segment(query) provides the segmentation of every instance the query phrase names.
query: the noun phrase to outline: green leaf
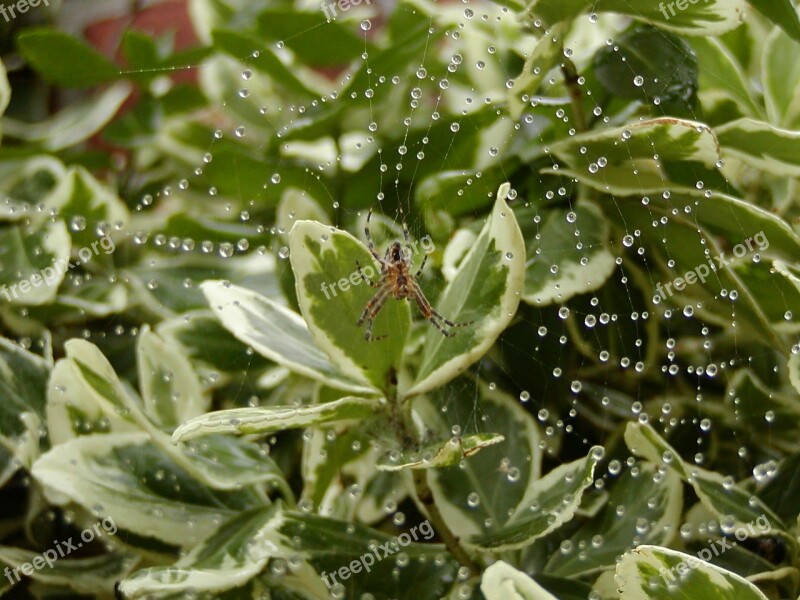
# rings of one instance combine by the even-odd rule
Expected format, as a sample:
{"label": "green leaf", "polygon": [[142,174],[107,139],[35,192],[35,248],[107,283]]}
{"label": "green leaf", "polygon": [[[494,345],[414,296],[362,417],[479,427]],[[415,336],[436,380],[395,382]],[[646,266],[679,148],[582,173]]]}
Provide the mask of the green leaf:
{"label": "green leaf", "polygon": [[394,471],[406,469],[425,469],[446,467],[455,465],[479,452],[484,448],[503,442],[505,438],[502,434],[482,433],[477,433],[464,436],[456,436],[443,443],[431,444],[412,454],[401,454],[398,461],[378,464],[377,468],[384,471]]}
{"label": "green leaf", "polygon": [[73,104],[61,110],[56,114],[36,123],[29,123],[5,117],[2,122],[2,130],[7,136],[36,144],[46,150],[54,152],[80,144],[97,134],[112,120],[132,92],[132,86],[126,82],[120,82],[105,90],[94,98]]}
{"label": "green leaf", "polygon": [[639,100],[646,105],[651,105],[658,99],[659,103],[658,110],[676,116],[692,116],[697,103],[698,69],[696,59],[689,44],[680,38],[651,27],[638,27],[623,33],[612,46],[602,46],[595,55],[593,65],[597,78],[609,94],[629,100]]}
{"label": "green leaf", "polygon": [[723,156],[732,156],[758,169],[774,175],[800,177],[800,131],[790,131],[776,127],[764,122],[744,118],[717,128],[717,135],[723,150]]}
{"label": "green leaf", "polygon": [[[277,205],[281,195],[286,188],[293,187],[305,190],[316,197],[328,197],[328,191],[322,180],[309,176],[305,167],[274,158],[265,159],[261,157],[249,155],[240,149],[225,148],[214,152],[212,162],[204,166],[203,171],[209,185],[217,189],[220,196],[233,198],[248,202],[252,201],[264,207]],[[280,174],[281,184],[272,184],[269,179],[276,173]],[[202,152],[198,152],[198,161],[202,156]]]}
{"label": "green leaf", "polygon": [[202,414],[207,410],[209,401],[202,392],[199,381],[186,357],[181,353],[181,349],[169,343],[145,326],[142,330],[137,341],[137,360],[140,389],[143,401],[143,410],[151,420],[165,430],[171,431],[185,420]]}
{"label": "green leaf", "polygon": [[[800,452],[792,452],[779,462],[776,469],[770,471],[768,477],[763,477],[757,490],[758,495],[787,523],[797,522],[800,511],[800,506],[795,500],[800,492],[800,478],[796,477],[800,469]],[[768,473],[764,467],[759,467],[757,472]]]}
{"label": "green leaf", "polygon": [[35,206],[55,188],[68,171],[59,160],[49,156],[35,156],[23,159],[2,161],[0,165],[0,189],[5,200],[0,207],[0,220],[16,222],[35,215]]}
{"label": "green leaf", "polygon": [[[614,483],[603,511],[580,527],[570,538],[570,551],[553,554],[547,564],[546,571],[551,574],[566,577],[582,576],[614,565],[624,553],[642,544],[666,544],[672,539],[680,522],[683,503],[683,490],[678,475],[670,471],[660,475],[655,465],[644,464],[635,473],[629,469]],[[591,548],[591,552],[585,552],[583,548]]]}
{"label": "green leaf", "polygon": [[788,362],[789,378],[791,383],[799,395],[800,393],[800,354],[792,353],[789,358]]}
{"label": "green leaf", "polygon": [[[265,481],[275,483],[290,500],[292,495],[275,464],[255,444],[222,436],[205,436],[202,442],[175,449],[168,436],[155,426],[145,413],[140,400],[122,384],[110,364],[97,347],[83,340],[75,339],[65,343],[67,358],[58,361],[51,377],[47,411],[50,436],[55,444],[95,432],[148,432],[159,451],[166,454],[165,460],[170,460],[193,477],[214,490],[241,490],[242,486]],[[186,386],[179,391],[192,394],[192,383],[186,381],[186,375],[173,374],[172,378]],[[151,391],[145,375],[143,392]],[[176,365],[174,358],[166,363]]]}
{"label": "green leaf", "polygon": [[0,472],[0,485],[5,485],[14,473],[21,467],[29,468],[33,461],[39,455],[40,435],[39,427],[45,416],[45,403],[47,383],[53,365],[8,340],[0,338],[0,408],[0,446],[13,456],[13,460],[5,461]]}
{"label": "green leaf", "polygon": [[56,446],[34,463],[31,473],[43,487],[47,498],[55,504],[64,504],[68,501],[76,502],[88,510],[110,516],[120,529],[170,544],[193,545],[218,528],[221,519],[229,518],[243,509],[255,507],[255,496],[243,491],[225,493],[212,491],[173,461],[150,441],[148,434],[134,432],[84,436]]}
{"label": "green leaf", "polygon": [[775,29],[768,37],[763,50],[761,64],[761,71],[764,89],[764,98],[770,123],[788,129],[796,130],[800,128],[800,89],[794,84],[800,77],[800,45],[779,29]]}
{"label": "green leaf", "polygon": [[765,516],[768,521],[769,530],[760,532],[765,535],[771,531],[775,534],[782,534],[786,529],[780,518],[773,512],[758,498],[719,473],[706,470],[696,466],[686,464],[677,452],[648,424],[628,423],[624,435],[626,443],[631,452],[657,465],[664,465],[673,470],[687,483],[691,485],[705,507],[711,511],[720,521],[725,520],[733,527],[740,527],[754,522],[760,517]]}
{"label": "green leaf", "polygon": [[381,409],[381,404],[376,400],[353,397],[346,397],[328,403],[297,407],[289,406],[229,409],[211,412],[188,420],[175,430],[172,437],[173,444],[197,437],[214,433],[230,433],[238,435],[265,434],[291,429],[302,428],[340,421],[368,419]]}
{"label": "green leaf", "polygon": [[711,94],[721,91],[738,105],[744,116],[757,117],[763,116],[764,111],[755,101],[749,87],[746,76],[736,58],[725,46],[722,42],[710,37],[696,37],[689,40],[696,56],[699,69],[699,91]]}
{"label": "green leaf", "polygon": [[85,322],[87,317],[105,317],[123,312],[128,305],[128,295],[126,286],[120,281],[109,281],[110,277],[90,277],[82,280],[81,284],[77,286],[62,286],[54,300],[48,304],[24,308],[31,318],[54,323],[68,323]]}
{"label": "green leaf", "polygon": [[55,446],[76,437],[99,432],[138,432],[150,425],[141,408],[140,402],[133,392],[123,385],[108,360],[96,346],[82,339],[72,339],[63,344],[67,356],[57,361],[49,381],[47,405],[47,424],[51,441]]}
{"label": "green leaf", "polygon": [[615,258],[609,250],[609,225],[595,203],[586,202],[577,205],[574,210],[556,209],[547,211],[539,224],[529,217],[529,210],[523,209],[517,214],[522,224],[523,236],[528,242],[526,250],[527,257],[523,301],[536,306],[544,306],[555,303],[562,304],[577,295],[600,289],[616,268]]}
{"label": "green leaf", "polygon": [[[647,250],[652,264],[660,265],[662,282],[657,283],[655,298],[673,293],[671,282],[704,264],[708,264],[709,257],[729,257],[727,249],[720,246],[717,237],[710,232],[735,227],[735,233],[725,234],[727,239],[737,239],[741,234],[741,224],[759,218],[759,225],[770,224],[770,236],[778,232],[780,253],[796,244],[791,240],[793,235],[784,222],[772,215],[745,202],[720,195],[698,200],[704,194],[696,190],[691,194],[687,190],[664,199],[663,187],[658,201],[643,205],[641,196],[623,200],[619,198],[604,198],[603,208],[607,218],[628,235],[639,232],[638,243]],[[736,273],[736,269],[717,269],[713,277],[706,277],[702,285],[688,285],[674,297],[670,297],[670,303],[681,305],[698,300],[703,303],[703,316],[723,327],[730,327],[730,319],[721,317],[729,311],[730,303],[725,290],[738,289],[740,294],[737,304],[737,320],[750,335],[769,344],[779,343],[767,317]],[[655,219],[669,222],[670,236],[665,236],[660,228],[651,227]],[[762,251],[762,236],[756,234],[760,238],[754,246],[755,235],[748,239],[754,251]],[[698,226],[698,218],[686,219],[680,215],[695,213],[702,215],[702,226]],[[695,197],[691,204],[683,202]],[[709,265],[709,275],[713,272]]]}
{"label": "green leaf", "polygon": [[622,598],[629,600],[678,600],[688,598],[712,598],[720,600],[767,600],[766,596],[754,585],[745,579],[733,573],[692,556],[669,549],[644,545],[624,555],[616,570],[615,579]]}
{"label": "green leaf", "polygon": [[800,277],[789,269],[779,260],[763,257],[759,261],[743,260],[737,263],[734,267],[737,276],[744,284],[762,311],[774,330],[778,332],[791,334],[800,332],[800,314],[796,314],[792,311],[800,304]]}
{"label": "green leaf", "polygon": [[193,547],[189,553],[172,565],[146,568],[136,572],[120,583],[119,589],[125,598],[164,598],[167,594],[204,593],[221,592],[241,586],[261,572],[273,556],[288,555],[292,548],[287,542],[276,547],[276,531],[281,520],[279,504],[265,509],[245,512],[229,519],[219,529]]}
{"label": "green leaf", "polygon": [[481,580],[481,591],[487,600],[559,600],[543,588],[527,575],[502,561],[497,561],[484,571]]}
{"label": "green leaf", "polygon": [[275,549],[265,533],[274,527],[279,518],[277,505],[264,510],[246,512],[229,519],[220,529],[192,548],[190,552],[173,565],[162,567],[152,567],[138,571],[120,583],[119,590],[127,598],[159,598],[170,593],[178,594],[190,590],[194,593],[222,592],[239,587],[258,574],[267,564]]}
{"label": "green leaf", "polygon": [[145,33],[130,29],[125,31],[122,39],[121,48],[131,69],[142,70],[152,70],[158,67],[161,61],[159,48],[154,39]]}
{"label": "green leaf", "polygon": [[[431,394],[415,400],[412,406],[416,422],[426,424],[423,433],[435,440],[452,433],[454,427],[460,428],[460,436],[468,436],[479,433],[478,428],[485,423],[505,439],[501,442],[486,448],[457,465],[428,471],[427,479],[437,505],[450,529],[459,537],[465,539],[501,531],[509,517],[523,504],[528,507],[526,495],[540,479],[542,455],[541,442],[542,436],[534,419],[514,398],[463,377]],[[479,498],[479,504],[469,503],[472,493]],[[447,414],[441,413],[440,406],[448,406]]]}
{"label": "green leaf", "polygon": [[597,160],[604,159],[609,165],[627,164],[631,161],[645,160],[652,161],[657,154],[659,161],[667,160],[700,162],[711,168],[719,159],[719,145],[711,129],[701,123],[673,118],[659,118],[616,128],[593,131],[573,136],[555,143],[550,147],[553,153],[574,168],[588,168],[593,164],[597,167]]}
{"label": "green leaf", "polygon": [[[708,231],[741,245],[750,253],[758,253],[763,255],[780,256],[788,260],[800,253],[800,238],[785,221],[773,213],[756,205],[732,196],[716,192],[710,193],[694,189],[674,189],[667,198],[653,198],[646,208],[641,205],[641,198],[637,199],[639,206],[652,216],[652,211],[689,214],[693,215],[692,223],[700,225]],[[743,224],[747,224],[747,228],[743,231]],[[746,232],[754,232],[746,237]],[[698,261],[695,266],[705,261]]]}
{"label": "green leaf", "polygon": [[[101,225],[107,227],[112,224],[125,225],[129,220],[129,212],[126,206],[110,187],[102,183],[83,167],[69,167],[65,175],[44,201],[48,208],[57,212],[65,220],[72,224],[70,235],[76,248],[86,247],[93,251],[93,257],[89,260],[100,260],[94,257],[102,253],[106,256],[115,250],[115,246],[107,241],[101,246],[98,241],[97,229]],[[107,240],[111,240],[110,236],[104,236]]]}
{"label": "green leaf", "polygon": [[246,486],[265,482],[274,485],[288,502],[293,502],[293,494],[284,479],[280,469],[260,445],[247,440],[225,435],[212,435],[204,435],[201,440],[189,442],[177,448],[159,438],[158,442],[161,449],[165,449],[175,462],[214,490],[239,490]]}
{"label": "green leaf", "polygon": [[421,364],[414,383],[406,395],[420,394],[440,386],[454,378],[483,356],[510,322],[517,310],[523,286],[525,263],[525,244],[514,214],[506,202],[510,186],[504,183],[499,189],[494,207],[485,225],[459,267],[455,275],[438,299],[436,309],[450,321],[464,323],[472,321],[470,325],[454,330],[456,336],[446,337],[433,328],[429,330],[422,353]]}
{"label": "green leaf", "polygon": [[358,270],[357,263],[361,265],[369,281],[377,282],[380,269],[368,250],[350,234],[313,221],[297,221],[289,234],[290,259],[295,276],[298,302],[314,341],[347,376],[357,380],[368,381],[378,389],[387,389],[399,368],[411,320],[408,302],[389,297],[374,322],[371,341],[365,339],[365,329],[357,324],[367,304],[376,294]]}
{"label": "green leaf", "polygon": [[422,180],[415,188],[414,197],[415,204],[420,207],[424,207],[426,211],[437,210],[446,210],[449,215],[454,216],[470,214],[489,206],[497,189],[506,179],[507,165],[503,165],[504,168],[496,167],[483,170],[479,172],[458,170],[438,172]]}
{"label": "green leaf", "polygon": [[276,225],[283,239],[288,239],[288,235],[297,220],[311,220],[330,225],[328,216],[315,198],[311,197],[303,190],[295,188],[287,188],[282,195],[281,199],[276,211]]}
{"label": "green leaf", "polygon": [[530,105],[531,98],[535,97],[542,83],[547,75],[558,63],[562,55],[561,45],[563,44],[566,27],[562,25],[556,25],[547,35],[543,35],[538,41],[532,52],[526,57],[524,65],[520,74],[514,81],[514,86],[508,91],[508,101],[511,114],[514,119],[519,119]]}
{"label": "green leaf", "polygon": [[662,9],[660,4],[651,0],[533,0],[529,6],[528,15],[529,20],[540,19],[545,27],[574,18],[586,11],[599,12],[615,12],[632,18],[650,23],[679,34],[692,35],[711,35],[720,34],[735,28],[743,21],[746,10],[746,3],[742,0],[713,0],[693,3],[688,3],[684,9],[672,10],[667,6]]}
{"label": "green leaf", "polygon": [[[89,558],[65,558],[45,563],[47,568],[35,569],[30,576],[33,581],[38,581],[51,586],[62,585],[79,594],[92,595],[100,593],[112,597],[115,583],[126,576],[140,559],[132,554],[106,554]],[[25,563],[32,563],[38,556],[40,561],[46,557],[24,549],[0,546],[0,560],[14,568],[18,568]],[[103,537],[108,536],[113,532],[110,528],[105,530]]]}
{"label": "green leaf", "polygon": [[[357,58],[364,52],[370,51],[370,45],[339,22],[327,22],[322,11],[306,12],[295,10],[274,8],[260,11],[258,19],[258,38],[282,43],[296,54],[302,62],[315,66],[334,66],[341,65]],[[262,41],[256,48],[263,46]]]}
{"label": "green leaf", "polygon": [[8,106],[11,99],[12,90],[7,75],[7,71],[4,64],[0,64],[0,117],[4,114]]}
{"label": "green leaf", "polygon": [[[730,379],[725,397],[731,411],[735,413],[737,421],[742,421],[742,427],[753,435],[761,434],[768,439],[779,437],[792,442],[796,441],[796,431],[793,424],[800,421],[800,400],[791,395],[783,394],[767,388],[750,369],[740,369]],[[771,412],[775,417],[769,420],[764,416]]]}
{"label": "green leaf", "polygon": [[494,552],[523,548],[527,546],[533,541],[550,533],[572,519],[578,509],[585,489],[593,483],[595,466],[603,458],[603,448],[595,445],[586,457],[557,467],[529,487],[525,496],[509,519],[500,527],[490,533],[463,541],[466,545]]}
{"label": "green leaf", "polygon": [[[381,451],[372,445],[373,437],[360,423],[339,423],[329,427],[311,429],[304,437],[302,463],[303,483],[303,501],[310,502],[318,514],[344,519],[353,520],[359,512],[360,505],[380,501],[368,491],[370,484],[380,479],[389,479],[396,476],[376,472],[375,466]],[[385,513],[382,501],[376,510],[377,518],[363,519],[366,523],[384,519]],[[357,496],[347,493],[348,484],[356,485],[367,493]],[[390,487],[390,494],[396,490]],[[397,502],[397,495],[392,498]]]}
{"label": "green leaf", "polygon": [[[271,81],[283,88],[286,92],[302,97],[313,97],[317,95],[309,82],[303,81],[298,77],[296,65],[286,64],[282,58],[269,47],[265,47],[262,39],[245,33],[224,29],[218,29],[213,32],[213,42],[215,47],[237,59],[245,60],[248,67],[268,76]],[[254,56],[254,49],[258,49],[258,55]]]}
{"label": "green leaf", "polygon": [[119,68],[82,41],[64,32],[46,28],[39,28],[23,31],[17,39],[18,48],[24,59],[49,82],[68,88],[90,87],[119,79],[121,75]]}
{"label": "green leaf", "polygon": [[[427,520],[418,525],[404,524],[394,537],[361,524],[331,519],[307,513],[285,511],[279,531],[281,539],[292,540],[294,554],[299,550],[320,576],[327,575],[327,581],[345,588],[346,598],[360,598],[367,593],[379,598],[388,594],[413,598],[442,597],[455,580],[458,565],[448,554],[442,544],[431,543],[436,532]],[[342,566],[352,566],[353,562],[376,552],[382,559],[363,569],[363,563],[359,573],[351,572],[348,579],[337,578],[336,573]],[[402,580],[398,580],[394,574],[399,566],[398,562],[402,563]],[[328,597],[329,591],[326,587],[321,599]],[[388,548],[391,555],[377,547]]]}
{"label": "green leaf", "polygon": [[223,325],[239,340],[252,347],[262,355],[293,371],[337,389],[365,392],[374,392],[373,388],[343,374],[316,346],[303,319],[292,311],[252,291],[220,281],[208,281],[201,285],[210,306]]}
{"label": "green leaf", "polygon": [[249,225],[238,223],[232,223],[202,216],[184,213],[176,213],[169,218],[163,229],[164,234],[184,238],[191,238],[195,240],[212,240],[217,244],[226,242],[234,245],[244,238],[252,245],[257,244],[267,244],[273,237],[256,225]]}
{"label": "green leaf", "polygon": [[800,43],[800,21],[795,4],[790,0],[748,0],[750,4],[795,40]]}
{"label": "green leaf", "polygon": [[[150,260],[143,260],[125,272],[129,286],[133,289],[142,305],[161,318],[171,318],[179,314],[208,307],[208,303],[201,286],[205,280],[224,279],[262,296],[277,297],[281,294],[275,270],[275,259],[270,255],[235,256],[230,258],[195,253],[168,257],[157,255],[151,256]],[[229,251],[234,251],[232,244]]]}
{"label": "green leaf", "polygon": [[44,224],[41,228],[8,226],[0,228],[0,247],[4,250],[0,259],[0,305],[7,302],[22,305],[38,305],[50,302],[56,297],[58,285],[63,281],[69,260],[71,243],[67,227],[63,221],[58,220]]}
{"label": "green leaf", "polygon": [[222,371],[235,372],[252,370],[257,372],[269,365],[269,361],[253,351],[248,349],[248,345],[235,338],[214,315],[211,310],[189,312],[174,319],[160,322],[157,329],[158,334],[180,345],[192,361],[196,361]]}

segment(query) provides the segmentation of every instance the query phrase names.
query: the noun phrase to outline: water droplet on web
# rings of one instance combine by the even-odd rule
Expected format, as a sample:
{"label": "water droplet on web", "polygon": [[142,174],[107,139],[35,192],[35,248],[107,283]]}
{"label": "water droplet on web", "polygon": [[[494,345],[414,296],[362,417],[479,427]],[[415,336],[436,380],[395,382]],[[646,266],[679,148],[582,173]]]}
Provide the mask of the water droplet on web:
{"label": "water droplet on web", "polygon": [[372,26],[371,21],[368,19],[364,19],[360,24],[360,26],[361,30],[366,31],[370,30]]}
{"label": "water droplet on web", "polygon": [[644,82],[644,78],[642,76],[638,75],[636,77],[635,75],[633,82],[635,86],[639,87],[643,86]]}

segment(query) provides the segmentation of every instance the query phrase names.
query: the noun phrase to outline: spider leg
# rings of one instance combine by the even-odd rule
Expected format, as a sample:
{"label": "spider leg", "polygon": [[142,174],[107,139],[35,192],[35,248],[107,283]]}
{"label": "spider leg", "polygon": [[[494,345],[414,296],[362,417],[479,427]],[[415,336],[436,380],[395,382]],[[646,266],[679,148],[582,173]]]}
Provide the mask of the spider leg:
{"label": "spider leg", "polygon": [[372,281],[367,277],[362,266],[360,264],[356,259],[355,263],[359,272],[363,279],[370,287],[377,288],[380,284]]}
{"label": "spider leg", "polygon": [[399,205],[399,211],[401,216],[401,220],[404,237],[405,242],[410,251],[410,233],[409,233],[402,205]]}
{"label": "spider leg", "polygon": [[412,295],[424,317],[430,322],[444,335],[451,338],[455,333],[445,329],[442,325],[452,328],[458,328],[468,326],[475,321],[463,322],[454,322],[446,318],[433,308],[415,281],[412,290]]}
{"label": "spider leg", "polygon": [[427,260],[428,255],[429,254],[425,253],[421,264],[415,275],[413,276],[415,279],[420,276],[423,271],[425,265]]}
{"label": "spider leg", "polygon": [[381,261],[381,257],[376,250],[370,233],[369,226],[371,218],[372,212],[372,207],[370,207],[364,228],[366,239],[368,243],[368,248],[371,254],[379,261]]}
{"label": "spider leg", "polygon": [[402,205],[398,206],[401,217],[401,221],[405,243],[405,247],[408,251],[407,259],[410,265],[414,251],[411,244],[411,237],[409,232]]}
{"label": "spider leg", "polygon": [[439,331],[446,337],[451,337],[455,336],[455,333],[448,330],[443,327],[436,318],[433,313],[433,309],[427,301],[421,291],[417,287],[411,292],[411,296],[415,301],[422,315]]}
{"label": "spider leg", "polygon": [[366,323],[365,339],[368,341],[376,341],[385,338],[385,335],[375,338],[372,335],[372,325],[374,320],[384,305],[390,294],[390,289],[386,286],[382,286],[379,290],[367,304],[362,312],[361,316],[357,323],[358,327]]}

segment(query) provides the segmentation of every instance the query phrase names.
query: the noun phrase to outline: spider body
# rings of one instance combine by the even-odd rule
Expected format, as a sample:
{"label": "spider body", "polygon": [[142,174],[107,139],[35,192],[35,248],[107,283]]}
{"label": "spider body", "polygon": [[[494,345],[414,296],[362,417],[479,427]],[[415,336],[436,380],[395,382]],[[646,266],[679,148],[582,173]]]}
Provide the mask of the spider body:
{"label": "spider body", "polygon": [[399,299],[407,299],[413,294],[412,275],[410,271],[411,264],[410,257],[407,258],[399,242],[395,242],[387,249],[381,269],[381,278],[389,287],[394,298]]}
{"label": "spider body", "polygon": [[371,300],[366,304],[357,323],[358,327],[366,323],[365,340],[370,341],[381,339],[386,336],[372,337],[372,324],[385,303],[390,297],[415,303],[424,317],[446,337],[451,337],[456,334],[451,329],[469,325],[473,321],[461,323],[450,321],[434,309],[426,298],[416,281],[423,269],[427,258],[427,253],[423,258],[422,264],[415,274],[411,274],[412,260],[412,253],[407,226],[403,221],[405,246],[396,240],[387,249],[382,258],[376,250],[369,229],[369,223],[372,213],[370,209],[365,227],[365,233],[369,250],[373,257],[380,265],[380,278],[378,282],[372,282],[365,274],[360,264],[356,263],[362,278],[372,287],[378,290]]}

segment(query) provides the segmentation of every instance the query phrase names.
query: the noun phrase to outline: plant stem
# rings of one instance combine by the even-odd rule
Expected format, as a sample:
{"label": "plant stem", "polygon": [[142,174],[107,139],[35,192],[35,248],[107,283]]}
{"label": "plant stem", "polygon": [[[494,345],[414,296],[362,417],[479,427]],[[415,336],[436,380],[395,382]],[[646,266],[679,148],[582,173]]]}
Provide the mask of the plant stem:
{"label": "plant stem", "polygon": [[583,96],[579,82],[580,77],[574,64],[569,58],[565,58],[562,67],[565,83],[571,99],[573,116],[575,123],[575,127],[578,132],[584,132],[589,130],[583,105]]}
{"label": "plant stem", "polygon": [[480,574],[480,568],[461,545],[458,537],[454,535],[445,522],[437,506],[427,481],[427,472],[422,469],[415,469],[413,475],[416,495],[425,508],[434,527],[441,537],[445,545],[454,557],[464,566],[470,569],[473,574]]}
{"label": "plant stem", "polygon": [[[449,529],[440,512],[428,483],[426,470],[422,469],[412,469],[415,494],[419,502],[424,508],[434,528],[440,536],[446,547],[459,563],[470,569],[473,575],[481,574],[481,569],[461,545],[457,536]],[[401,442],[401,447],[404,441],[414,439],[421,443],[420,437],[416,434],[412,419],[412,402],[403,403],[397,396],[397,385],[390,385],[386,391],[386,395],[389,403],[397,429],[396,433]]]}

